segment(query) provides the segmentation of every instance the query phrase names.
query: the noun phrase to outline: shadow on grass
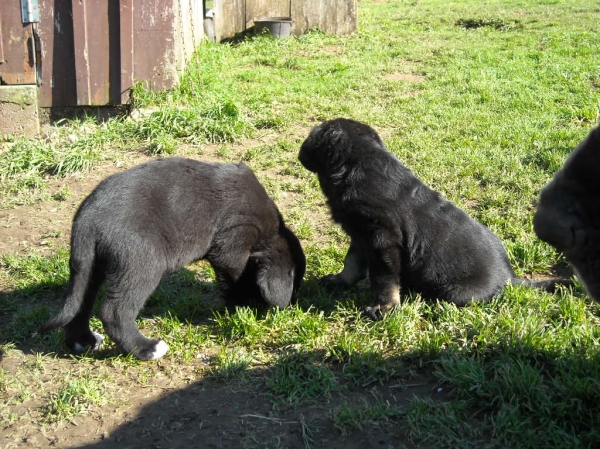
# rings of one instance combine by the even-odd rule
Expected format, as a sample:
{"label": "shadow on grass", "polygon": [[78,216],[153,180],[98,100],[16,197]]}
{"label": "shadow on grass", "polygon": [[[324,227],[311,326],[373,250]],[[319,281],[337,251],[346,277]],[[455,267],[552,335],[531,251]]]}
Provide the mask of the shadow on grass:
{"label": "shadow on grass", "polygon": [[[89,416],[76,418],[79,429],[75,430],[73,426],[58,426],[47,442],[56,444],[90,448],[158,448],[163,447],[182,448],[187,447],[210,448],[280,448],[303,449],[314,447],[326,447],[334,449],[390,447],[409,448],[435,446],[416,445],[411,441],[407,432],[404,407],[412,397],[434,397],[439,401],[448,394],[438,392],[438,383],[428,367],[416,373],[405,367],[384,382],[376,382],[366,387],[341,378],[337,369],[331,370],[322,359],[322,351],[291,351],[284,354],[269,368],[252,369],[233,379],[224,380],[208,375],[186,387],[175,389],[163,395],[159,392],[149,399],[148,388],[127,392],[127,403],[139,406],[133,415],[111,418],[108,405],[101,411],[103,427],[98,430],[98,421]],[[355,364],[369,366],[371,355],[356,354]],[[87,444],[80,444],[82,427],[91,431],[85,437]]]}
{"label": "shadow on grass", "polygon": [[[0,361],[3,355],[2,347],[8,344],[26,354],[54,352],[61,357],[70,357],[71,355],[64,346],[62,331],[55,331],[43,336],[36,334],[37,328],[60,310],[68,282],[61,282],[42,282],[8,292],[0,292],[0,346]],[[213,315],[213,311],[227,309],[224,302],[220,297],[215,283],[199,280],[197,272],[184,268],[173,273],[165,275],[157,288],[148,299],[138,318],[169,317],[192,324],[205,324]],[[102,325],[97,318],[97,312],[106,292],[103,287],[96,301],[91,323],[93,330],[103,333]],[[118,354],[113,350],[101,350],[96,353],[97,358],[103,358]]]}
{"label": "shadow on grass", "polygon": [[[85,436],[88,443],[76,447],[99,448],[197,447],[210,448],[284,448],[303,449],[312,447],[351,448],[397,447],[402,448],[475,447],[596,447],[600,437],[597,431],[600,391],[590,388],[588,374],[597,371],[600,358],[572,355],[561,360],[549,354],[541,354],[491,369],[502,357],[481,354],[483,367],[490,370],[481,380],[447,383],[439,373],[444,367],[444,360],[467,360],[476,354],[460,354],[451,349],[443,349],[432,359],[423,364],[423,354],[415,353],[387,358],[381,354],[354,353],[352,363],[348,360],[334,364],[323,358],[322,351],[297,351],[290,349],[266,369],[251,369],[241,377],[225,381],[206,376],[188,386],[148,399],[147,390],[132,392],[128,402],[140,406],[134,414],[117,418],[103,417],[102,434],[98,435],[97,422],[90,417],[78,420],[80,426],[93,420],[94,431]],[[537,371],[549,388],[552,378],[568,366],[581,373],[580,385],[566,385],[547,402],[536,403],[535,390],[518,389],[528,381],[518,377],[530,371]],[[387,375],[375,377],[371,383],[356,383],[347,374],[349,364],[363,379],[374,373],[373,360],[387,368]],[[495,391],[494,376],[501,376],[506,369],[514,371],[515,388],[506,387],[504,391]],[[74,426],[64,426],[53,435],[56,444],[70,444]],[[548,388],[540,396],[545,400],[550,392]],[[522,436],[515,436],[515,431],[520,429]]]}
{"label": "shadow on grass", "polygon": [[[63,358],[73,356],[64,345],[63,331],[57,330],[41,336],[36,333],[38,328],[60,310],[67,286],[66,281],[47,281],[31,284],[24,288],[6,292],[0,292],[0,360],[2,360],[4,348],[7,344],[27,354],[45,353],[52,352]],[[205,325],[213,321],[214,313],[235,313],[235,307],[226,305],[220,296],[219,290],[214,282],[199,280],[197,272],[185,267],[173,273],[165,275],[157,288],[148,299],[137,319],[148,319],[165,317],[193,325]],[[353,292],[327,294],[318,284],[317,279],[306,279],[303,284],[299,295],[295,302],[304,310],[314,307],[331,311],[336,298],[344,302]],[[94,308],[91,325],[92,330],[105,334],[97,315],[98,309],[104,297],[105,287],[100,292]],[[101,359],[121,354],[115,348],[94,352],[94,357]],[[268,306],[254,305],[258,320],[262,319],[268,311]],[[314,301],[310,302],[306,299],[309,295]]]}
{"label": "shadow on grass", "polygon": [[[177,346],[172,345],[173,355],[156,362],[140,362],[131,367],[132,373],[145,367],[156,374],[155,382],[140,384],[130,382],[111,390],[111,403],[76,417],[77,426],[59,424],[51,436],[40,434],[44,444],[107,448],[118,447],[281,447],[298,448],[317,447],[346,448],[381,447],[532,447],[531,441],[542,447],[596,447],[600,441],[600,354],[592,336],[574,331],[574,338],[566,344],[539,344],[546,328],[503,330],[504,321],[498,321],[492,333],[484,332],[488,323],[465,321],[479,306],[455,309],[450,306],[417,306],[393,312],[377,323],[360,318],[360,309],[371,301],[367,282],[343,292],[326,293],[309,273],[298,297],[298,308],[281,321],[268,311],[244,312],[218,320],[214,311],[225,311],[214,284],[199,279],[197,272],[185,268],[165,277],[142,311],[142,317],[154,317],[163,324],[150,332],[167,333],[170,318],[200,327],[186,329],[193,333],[211,334],[207,345],[193,343],[191,362],[185,362],[186,377],[178,378]],[[49,282],[3,294],[1,341],[29,354],[52,351],[66,359],[60,331],[43,338],[31,338],[32,332],[58,308],[65,283]],[[576,316],[584,310],[566,296],[562,306],[546,313],[549,327],[572,326],[567,315]],[[517,308],[531,291],[517,288],[505,297]],[[491,321],[506,305],[501,297],[482,316]],[[92,355],[97,360],[120,355],[114,347]],[[402,339],[403,334],[410,331],[411,319],[417,326],[412,329],[426,338]],[[443,326],[460,325],[464,332],[443,334]],[[178,388],[161,387],[166,372]],[[322,344],[326,326],[329,340]],[[194,356],[208,348],[201,359]],[[92,324],[102,332],[98,320]],[[182,382],[191,375],[192,384]]]}

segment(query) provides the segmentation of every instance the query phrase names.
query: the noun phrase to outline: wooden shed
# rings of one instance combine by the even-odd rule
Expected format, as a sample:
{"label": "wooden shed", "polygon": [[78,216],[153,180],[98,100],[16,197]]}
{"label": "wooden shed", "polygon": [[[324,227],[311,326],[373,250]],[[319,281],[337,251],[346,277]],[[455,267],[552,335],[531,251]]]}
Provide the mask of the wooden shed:
{"label": "wooden shed", "polygon": [[[204,22],[209,9],[216,41],[229,38],[254,26],[254,20],[261,17],[286,17],[292,19],[292,31],[296,36],[314,27],[328,33],[345,34],[355,32],[357,25],[357,0],[213,0],[157,0],[150,2],[146,0],[1,0],[0,6],[0,132],[17,133],[24,128],[20,125],[14,128],[14,118],[3,121],[3,108],[20,98],[36,98],[35,110],[43,109],[68,108],[87,106],[113,106],[128,103],[130,87],[137,81],[145,82],[151,89],[162,91],[175,85],[201,39],[205,37]],[[21,86],[28,89],[28,95],[22,96],[13,94]],[[9,95],[1,90],[11,87]]]}
{"label": "wooden shed", "polygon": [[214,7],[215,36],[218,41],[232,37],[236,34],[253,28],[255,19],[273,17],[284,17],[292,20],[292,34],[300,35],[311,29],[318,29],[326,33],[342,35],[351,34],[357,30],[357,0],[289,0],[285,1],[277,0],[215,0]]}

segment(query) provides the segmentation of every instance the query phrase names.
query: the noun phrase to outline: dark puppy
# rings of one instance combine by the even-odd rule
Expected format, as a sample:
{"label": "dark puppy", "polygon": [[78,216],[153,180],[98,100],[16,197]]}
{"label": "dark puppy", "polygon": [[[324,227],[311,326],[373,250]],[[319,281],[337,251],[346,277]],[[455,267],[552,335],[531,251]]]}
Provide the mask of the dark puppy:
{"label": "dark puppy", "polygon": [[219,288],[227,302],[237,304],[258,299],[271,306],[286,307],[298,289],[305,271],[305,258],[298,239],[285,225],[277,208],[249,168],[243,164],[225,164],[207,163],[181,158],[167,158],[145,163],[107,178],[84,200],[75,217],[72,229],[69,287],[62,311],[40,328],[41,334],[64,326],[67,345],[75,351],[100,347],[103,337],[90,331],[89,320],[96,297],[102,284],[108,280],[106,297],[100,309],[100,318],[108,335],[125,351],[143,360],[157,359],[168,351],[165,341],[145,338],[135,324],[136,316],[165,273],[175,270],[195,260],[207,259],[215,270]]}
{"label": "dark puppy", "polygon": [[591,131],[575,150],[541,193],[537,210],[534,219],[534,229],[539,238],[549,243],[563,253],[590,294],[595,300],[600,301],[600,127]]}
{"label": "dark puppy", "polygon": [[414,290],[426,298],[437,298],[463,305],[475,299],[488,300],[501,291],[507,283],[532,285],[545,288],[553,288],[555,281],[530,282],[516,278],[500,239],[486,227],[472,219],[463,211],[426,186],[389,151],[374,130],[366,125],[349,119],[335,119],[315,127],[300,148],[299,160],[307,169],[316,173],[334,218],[351,238],[351,244],[345,259],[343,271],[338,274],[324,277],[322,282],[330,286],[349,286],[369,276],[375,300],[365,312],[374,319],[399,303],[400,287]]}

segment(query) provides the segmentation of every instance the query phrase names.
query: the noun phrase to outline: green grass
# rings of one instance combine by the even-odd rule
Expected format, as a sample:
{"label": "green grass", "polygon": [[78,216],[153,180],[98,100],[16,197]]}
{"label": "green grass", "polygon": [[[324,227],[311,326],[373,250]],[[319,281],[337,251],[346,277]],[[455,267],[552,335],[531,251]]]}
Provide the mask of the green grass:
{"label": "green grass", "polygon": [[[224,310],[215,299],[214,274],[206,264],[194,264],[164,279],[137,321],[145,334],[165,339],[171,349],[164,361],[148,365],[119,354],[109,340],[98,356],[90,354],[70,361],[82,370],[49,389],[36,390],[39,378],[49,375],[57,362],[51,357],[36,358],[37,353],[65,355],[60,332],[41,338],[32,335],[39,324],[55,311],[68,278],[68,248],[57,248],[50,256],[4,254],[0,260],[0,348],[7,360],[30,359],[25,376],[5,367],[0,370],[0,397],[9,422],[19,421],[15,406],[36,399],[45,403],[46,415],[39,422],[66,420],[100,408],[109,398],[93,384],[105,385],[105,379],[90,377],[88,369],[94,366],[111,373],[111,384],[125,389],[151,385],[167,374],[178,387],[206,377],[239,390],[257,391],[273,407],[322,407],[337,436],[353,435],[366,429],[402,426],[412,443],[440,447],[594,447],[600,444],[600,405],[599,312],[580,286],[551,295],[525,288],[509,288],[492,302],[459,308],[442,302],[427,303],[417,295],[405,294],[402,305],[374,324],[359,313],[371,300],[367,282],[349,291],[333,295],[319,288],[317,278],[340,269],[349,239],[331,221],[316,179],[297,162],[297,150],[311,128],[322,120],[343,116],[365,121],[377,129],[388,146],[416,175],[500,235],[518,275],[547,275],[565,263],[562,257],[533,234],[532,219],[539,191],[600,118],[600,36],[597,32],[599,8],[592,0],[523,2],[518,0],[468,1],[369,2],[360,0],[358,33],[343,38],[314,31],[300,37],[278,40],[262,34],[233,45],[202,43],[177,88],[161,93],[134,87],[134,108],[145,112],[136,118],[119,117],[98,125],[91,119],[61,123],[48,137],[30,140],[13,136],[0,143],[0,206],[6,210],[19,205],[69,200],[75,192],[73,184],[53,193],[48,182],[130,154],[204,156],[223,161],[244,161],[253,169],[303,243],[309,266],[297,304],[282,311]],[[432,373],[444,394],[419,395],[391,405],[369,390],[407,384],[424,373]],[[301,419],[302,442],[308,447],[319,439],[319,430]],[[348,402],[350,392],[364,399]],[[102,331],[101,323],[94,319],[93,330]]]}
{"label": "green grass", "polygon": [[97,376],[86,374],[78,375],[74,378],[67,378],[62,386],[50,397],[50,401],[45,411],[46,419],[50,422],[66,420],[89,411],[92,407],[101,405],[107,402],[106,391],[106,382]]}
{"label": "green grass", "polygon": [[350,430],[358,429],[362,431],[367,426],[386,424],[390,422],[390,419],[395,419],[401,417],[405,412],[398,407],[391,406],[389,403],[379,400],[372,404],[362,397],[358,404],[354,403],[344,403],[332,411],[333,419],[335,427],[344,435]]}
{"label": "green grass", "polygon": [[248,382],[248,369],[251,364],[251,357],[244,350],[238,349],[229,350],[226,348],[221,348],[215,358],[214,363],[214,367],[211,368],[210,373],[211,377],[221,382],[227,383],[240,382]]}

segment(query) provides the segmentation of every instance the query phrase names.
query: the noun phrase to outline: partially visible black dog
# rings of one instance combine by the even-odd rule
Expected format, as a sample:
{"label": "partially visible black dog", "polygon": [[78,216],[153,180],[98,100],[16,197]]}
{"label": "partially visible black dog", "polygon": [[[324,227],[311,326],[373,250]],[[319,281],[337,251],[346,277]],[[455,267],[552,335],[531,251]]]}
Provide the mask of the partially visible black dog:
{"label": "partially visible black dog", "polygon": [[533,282],[518,279],[510,265],[506,252],[499,238],[486,227],[472,219],[462,210],[426,186],[387,149],[375,130],[363,123],[341,118],[325,122],[314,128],[301,147],[298,160],[309,170],[316,173],[331,210],[334,221],[338,222],[352,240],[340,274],[323,277],[322,282],[329,286],[350,286],[369,276],[375,299],[373,305],[365,311],[374,320],[399,303],[400,287],[414,290],[426,298],[438,298],[462,305],[477,299],[488,300],[501,291],[508,283],[533,286],[552,290],[557,282],[569,284],[571,282],[557,280]]}
{"label": "partially visible black dog", "polygon": [[99,289],[108,280],[107,294],[100,309],[100,317],[106,331],[122,350],[144,360],[157,359],[168,351],[165,341],[146,338],[139,332],[135,319],[147,299],[159,283],[163,274],[177,269],[195,260],[208,259],[215,271],[219,287],[225,300],[231,304],[246,304],[255,300],[283,308],[292,300],[301,283],[305,270],[305,259],[299,240],[286,226],[275,204],[247,165],[207,163],[181,158],[168,158],[148,162],[106,178],[84,201],[76,214],[72,229],[69,286],[62,311],[39,329],[41,334],[64,326],[67,346],[76,351],[99,347],[104,337],[90,331],[89,321]]}
{"label": "partially visible black dog", "polygon": [[565,255],[592,298],[600,302],[600,127],[597,127],[581,142],[554,177],[542,191],[533,224],[538,237],[552,245]]}

